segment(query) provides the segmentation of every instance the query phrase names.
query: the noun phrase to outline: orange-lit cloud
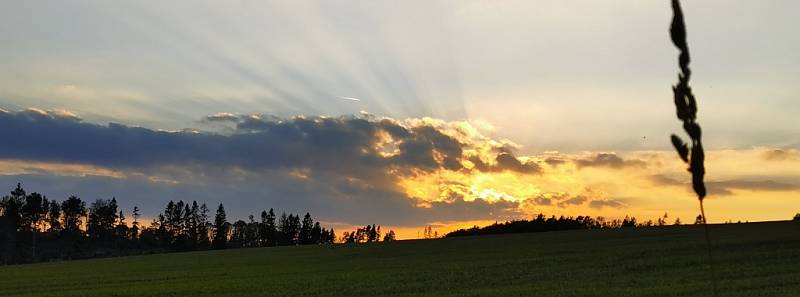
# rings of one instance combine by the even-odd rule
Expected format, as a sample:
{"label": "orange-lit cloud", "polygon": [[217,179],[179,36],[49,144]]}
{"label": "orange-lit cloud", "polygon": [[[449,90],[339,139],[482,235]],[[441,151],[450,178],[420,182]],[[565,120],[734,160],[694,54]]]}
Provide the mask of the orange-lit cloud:
{"label": "orange-lit cloud", "polygon": [[[230,125],[226,135],[195,131],[166,132],[117,125],[103,126],[83,122],[80,118],[66,111],[29,110],[17,113],[3,112],[0,117],[6,124],[30,131],[16,142],[0,149],[0,175],[24,181],[50,174],[72,193],[81,191],[80,183],[91,179],[93,187],[116,184],[102,193],[139,198],[148,189],[149,212],[159,211],[165,201],[183,199],[226,203],[235,218],[273,206],[291,211],[312,211],[322,220],[354,225],[374,223],[398,230],[406,239],[426,225],[434,225],[443,232],[476,223],[528,218],[539,213],[559,215],[586,215],[619,218],[630,214],[644,220],[668,214],[687,223],[697,214],[697,201],[690,189],[684,165],[672,151],[625,151],[520,153],[525,149],[512,141],[488,137],[492,125],[470,121],[446,121],[429,118],[395,119],[365,115],[361,117],[299,117],[287,119],[258,115],[215,114],[206,118],[207,123]],[[710,221],[786,219],[800,209],[799,192],[800,160],[795,149],[753,148],[733,150],[711,150],[707,152],[709,199],[707,206]],[[28,148],[45,138],[66,136],[76,139],[91,139],[97,143],[76,142],[82,149],[51,147]],[[118,149],[123,147],[126,154],[120,155]]]}

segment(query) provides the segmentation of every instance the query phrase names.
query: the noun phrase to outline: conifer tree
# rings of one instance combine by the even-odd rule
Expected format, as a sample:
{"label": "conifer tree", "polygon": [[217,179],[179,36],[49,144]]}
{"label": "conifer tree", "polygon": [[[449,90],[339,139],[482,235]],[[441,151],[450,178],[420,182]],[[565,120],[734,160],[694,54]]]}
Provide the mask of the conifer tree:
{"label": "conifer tree", "polygon": [[225,210],[223,204],[220,204],[218,208],[215,216],[214,225],[214,232],[213,245],[215,249],[222,249],[226,248],[228,239],[229,225],[227,221]]}

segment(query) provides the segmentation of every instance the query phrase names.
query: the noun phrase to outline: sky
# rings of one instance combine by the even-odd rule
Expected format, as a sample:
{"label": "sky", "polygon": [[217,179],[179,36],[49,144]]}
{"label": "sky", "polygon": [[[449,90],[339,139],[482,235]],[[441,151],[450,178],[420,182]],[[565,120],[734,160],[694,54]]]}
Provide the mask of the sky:
{"label": "sky", "polygon": [[[10,191],[17,182],[59,201],[73,194],[88,200],[117,197],[126,212],[138,205],[145,216],[155,216],[169,200],[198,200],[213,205],[224,202],[230,217],[243,218],[269,208],[290,212],[310,212],[319,220],[337,228],[374,223],[397,229],[401,238],[412,238],[427,224],[443,233],[454,228],[527,218],[537,213],[654,219],[665,213],[689,223],[698,212],[685,167],[671,149],[668,134],[682,132],[672,101],[671,85],[677,80],[677,52],[667,36],[671,13],[668,1],[561,1],[211,1],[127,2],[88,1],[7,3],[0,13],[0,180]],[[708,218],[712,222],[790,219],[800,208],[800,88],[800,35],[795,33],[797,1],[689,1],[684,4],[693,74],[691,83],[698,98],[707,156]]]}

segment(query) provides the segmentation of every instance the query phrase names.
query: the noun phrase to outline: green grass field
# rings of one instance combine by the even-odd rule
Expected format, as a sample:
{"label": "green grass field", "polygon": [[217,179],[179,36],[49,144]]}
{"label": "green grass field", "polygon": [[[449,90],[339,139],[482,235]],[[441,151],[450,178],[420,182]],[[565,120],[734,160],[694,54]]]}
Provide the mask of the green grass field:
{"label": "green grass field", "polygon": [[[0,296],[679,296],[712,296],[703,229],[697,225],[629,230],[574,231],[392,242],[379,244],[261,248],[167,254],[0,267]],[[776,222],[744,224],[716,225],[711,227],[720,296],[800,296],[800,223]]]}

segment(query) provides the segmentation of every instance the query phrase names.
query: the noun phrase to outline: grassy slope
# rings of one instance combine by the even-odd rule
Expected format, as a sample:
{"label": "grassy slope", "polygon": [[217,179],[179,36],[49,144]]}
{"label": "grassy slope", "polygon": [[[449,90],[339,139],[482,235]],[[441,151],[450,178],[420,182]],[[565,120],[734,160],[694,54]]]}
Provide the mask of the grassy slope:
{"label": "grassy slope", "polygon": [[[396,242],[387,244],[291,247],[183,253],[0,267],[0,296],[324,296],[664,296],[711,296],[703,230],[696,225],[647,229],[575,231]],[[800,296],[800,224],[787,222],[711,226],[716,247],[714,252],[721,296]]]}

